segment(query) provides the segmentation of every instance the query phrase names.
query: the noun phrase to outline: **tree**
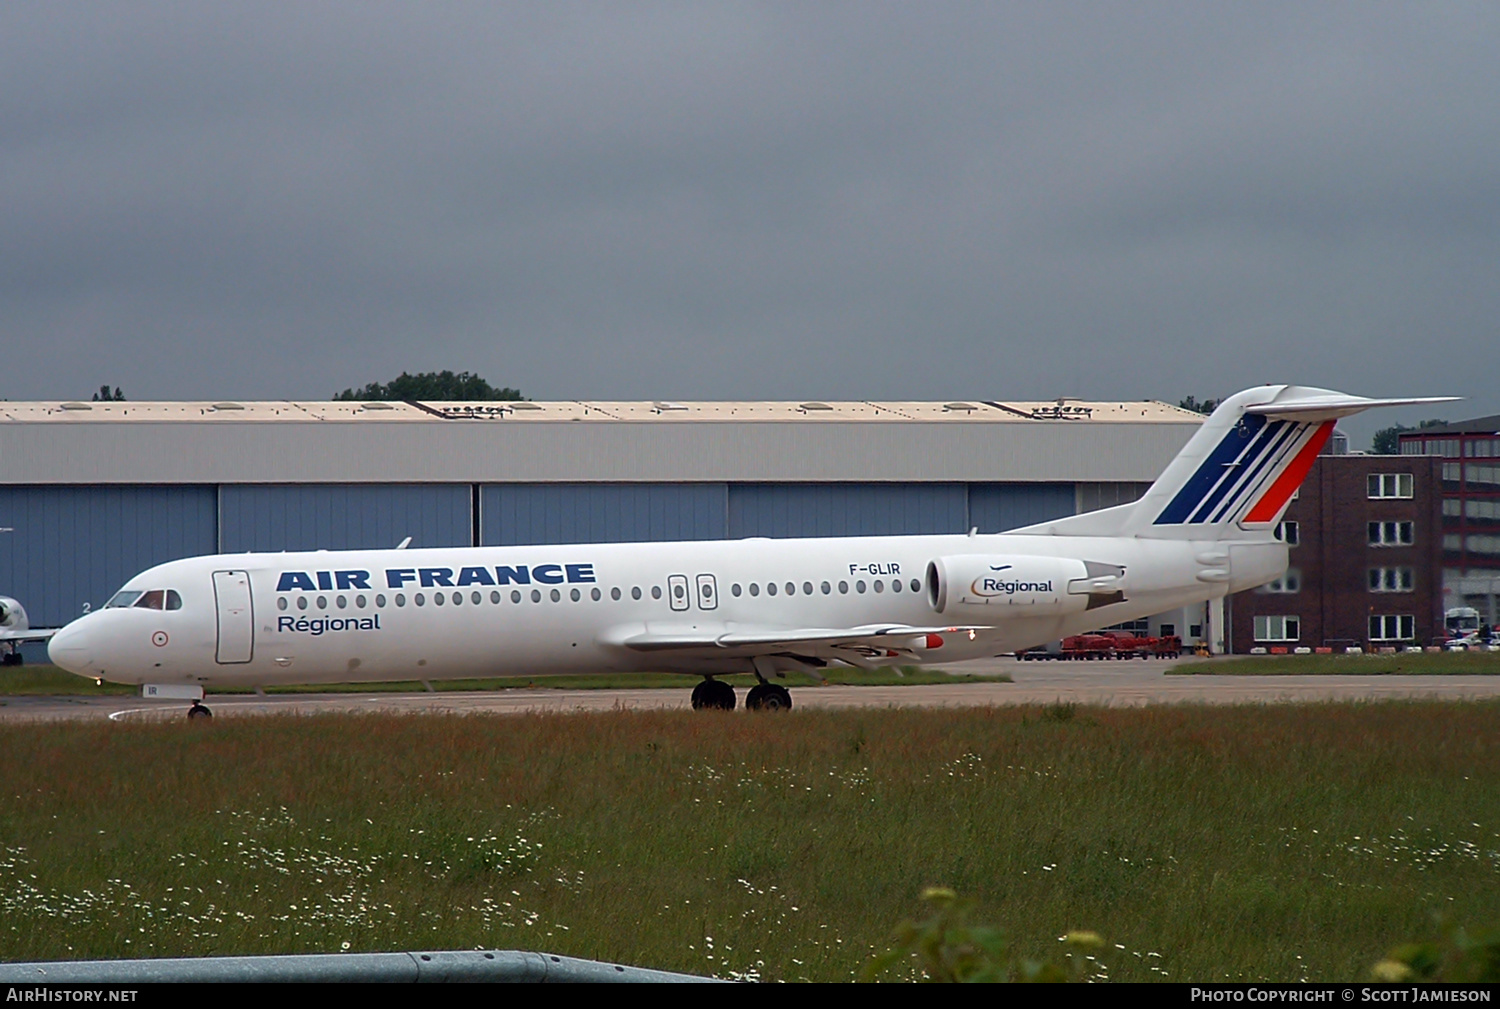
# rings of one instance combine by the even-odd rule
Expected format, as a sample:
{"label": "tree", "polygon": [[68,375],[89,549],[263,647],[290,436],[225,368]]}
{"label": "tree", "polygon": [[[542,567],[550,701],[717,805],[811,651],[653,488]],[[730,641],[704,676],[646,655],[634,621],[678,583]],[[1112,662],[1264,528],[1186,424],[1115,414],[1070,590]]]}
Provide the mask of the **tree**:
{"label": "tree", "polygon": [[399,377],[386,384],[375,382],[358,389],[347,389],[333,396],[334,401],[378,401],[385,400],[408,401],[416,400],[435,401],[517,401],[525,399],[518,390],[511,388],[495,388],[482,378],[466,371],[457,374],[448,370],[411,375],[403,371]]}
{"label": "tree", "polygon": [[1212,413],[1223,400],[1217,399],[1206,399],[1200,403],[1194,396],[1190,395],[1179,402],[1179,408],[1207,415]]}
{"label": "tree", "polygon": [[1447,421],[1443,419],[1429,419],[1420,422],[1418,426],[1414,427],[1398,424],[1381,429],[1374,434],[1372,441],[1371,454],[1380,455],[1394,455],[1400,452],[1399,434],[1445,425]]}
{"label": "tree", "polygon": [[113,401],[124,402],[126,398],[119,386],[114,387],[113,392],[108,384],[101,386],[99,391],[93,394],[92,401],[97,402],[109,402]]}

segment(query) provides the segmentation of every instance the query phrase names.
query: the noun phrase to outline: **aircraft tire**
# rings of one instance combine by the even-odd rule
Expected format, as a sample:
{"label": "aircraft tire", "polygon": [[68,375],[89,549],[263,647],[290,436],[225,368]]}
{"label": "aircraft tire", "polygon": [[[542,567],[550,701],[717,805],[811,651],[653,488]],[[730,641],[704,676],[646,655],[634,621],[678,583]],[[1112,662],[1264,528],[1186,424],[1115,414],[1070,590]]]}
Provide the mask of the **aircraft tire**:
{"label": "aircraft tire", "polygon": [[730,685],[711,679],[705,679],[693,689],[691,700],[692,706],[695,710],[718,710],[733,711],[736,705],[736,697],[733,689]]}
{"label": "aircraft tire", "polygon": [[761,711],[781,711],[790,710],[792,706],[791,695],[787,689],[777,684],[759,684],[751,689],[746,699],[746,709]]}
{"label": "aircraft tire", "polygon": [[212,714],[211,710],[200,702],[194,702],[187,712],[189,720],[204,719],[212,719]]}

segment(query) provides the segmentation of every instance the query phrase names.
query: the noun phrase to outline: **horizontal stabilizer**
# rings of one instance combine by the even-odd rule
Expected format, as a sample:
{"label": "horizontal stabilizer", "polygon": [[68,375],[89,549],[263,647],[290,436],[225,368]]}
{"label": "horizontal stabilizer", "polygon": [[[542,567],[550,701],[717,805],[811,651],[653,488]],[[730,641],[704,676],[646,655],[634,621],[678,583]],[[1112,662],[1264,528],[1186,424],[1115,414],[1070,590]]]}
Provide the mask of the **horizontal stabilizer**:
{"label": "horizontal stabilizer", "polygon": [[1289,386],[1272,401],[1245,407],[1245,414],[1263,416],[1274,419],[1289,419],[1311,423],[1337,419],[1375,408],[1446,403],[1457,401],[1461,397],[1428,397],[1385,399],[1374,399],[1326,391]]}

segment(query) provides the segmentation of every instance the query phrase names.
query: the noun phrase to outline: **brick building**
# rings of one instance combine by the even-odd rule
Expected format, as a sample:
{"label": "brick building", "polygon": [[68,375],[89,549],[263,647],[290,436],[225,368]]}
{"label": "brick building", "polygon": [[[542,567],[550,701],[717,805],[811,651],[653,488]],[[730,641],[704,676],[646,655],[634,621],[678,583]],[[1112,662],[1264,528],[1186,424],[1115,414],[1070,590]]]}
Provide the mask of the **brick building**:
{"label": "brick building", "polygon": [[1500,622],[1500,513],[1500,416],[1491,416],[1426,428],[1399,437],[1401,457],[1434,456],[1441,458],[1442,560],[1445,607],[1475,607],[1481,619],[1493,626]]}
{"label": "brick building", "polygon": [[1287,576],[1265,587],[1231,596],[1228,618],[1233,652],[1245,653],[1256,647],[1427,645],[1443,634],[1441,459],[1423,456],[1321,455],[1286,513],[1278,533],[1291,545]]}

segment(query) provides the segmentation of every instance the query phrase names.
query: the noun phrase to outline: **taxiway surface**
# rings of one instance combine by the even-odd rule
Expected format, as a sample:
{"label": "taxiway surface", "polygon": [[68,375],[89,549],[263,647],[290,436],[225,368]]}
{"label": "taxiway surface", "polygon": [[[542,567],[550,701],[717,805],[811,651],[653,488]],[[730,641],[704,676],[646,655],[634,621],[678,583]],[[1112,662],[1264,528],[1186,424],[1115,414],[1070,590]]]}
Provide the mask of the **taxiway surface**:
{"label": "taxiway surface", "polygon": [[[1408,698],[1457,700],[1500,698],[1500,675],[1315,675],[1302,676],[1168,675],[1176,660],[1083,663],[1019,662],[1008,657],[957,664],[950,671],[1011,675],[1015,681],[901,686],[810,686],[793,689],[795,707],[805,709],[873,707],[959,707],[1067,702],[1122,706],[1180,703],[1234,704],[1378,700]],[[485,692],[210,695],[207,702],[217,716],[343,712],[384,712],[517,713],[541,711],[674,710],[690,708],[688,689],[559,690],[521,689]],[[133,697],[12,697],[0,698],[0,721],[125,720],[183,717],[185,701],[146,701]]]}

